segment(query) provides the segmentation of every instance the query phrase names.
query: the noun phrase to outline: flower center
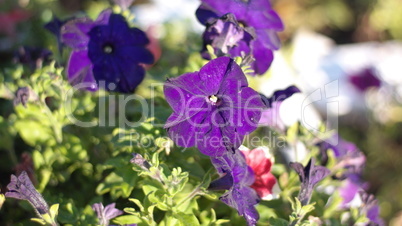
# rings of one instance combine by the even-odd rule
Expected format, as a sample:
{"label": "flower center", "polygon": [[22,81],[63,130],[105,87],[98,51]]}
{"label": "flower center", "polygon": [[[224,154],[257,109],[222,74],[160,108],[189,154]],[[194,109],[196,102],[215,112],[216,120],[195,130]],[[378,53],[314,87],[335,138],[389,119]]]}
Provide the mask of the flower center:
{"label": "flower center", "polygon": [[216,95],[211,95],[209,98],[210,101],[214,103],[216,103],[218,101],[218,97],[214,96]]}
{"label": "flower center", "polygon": [[209,102],[213,105],[220,105],[221,101],[222,100],[215,95],[212,95],[208,97]]}
{"label": "flower center", "polygon": [[105,44],[103,47],[103,52],[107,54],[111,54],[113,51],[113,46],[110,44]]}

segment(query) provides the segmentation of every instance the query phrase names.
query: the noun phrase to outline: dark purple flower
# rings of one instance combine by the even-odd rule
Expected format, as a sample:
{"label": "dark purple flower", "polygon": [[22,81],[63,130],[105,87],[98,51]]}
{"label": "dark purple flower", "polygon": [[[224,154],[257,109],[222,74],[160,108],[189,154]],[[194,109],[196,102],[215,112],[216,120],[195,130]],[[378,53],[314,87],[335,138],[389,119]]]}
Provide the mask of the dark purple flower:
{"label": "dark purple flower", "polygon": [[38,69],[36,68],[41,68],[43,64],[51,63],[51,59],[52,53],[50,50],[43,48],[38,47],[34,47],[22,46],[15,52],[14,61],[17,63],[19,63],[27,65],[33,70]]}
{"label": "dark purple flower", "polygon": [[116,5],[121,6],[119,7],[123,10],[126,10],[131,6],[134,1],[135,0],[113,0],[113,1]]}
{"label": "dark purple flower", "polygon": [[223,56],[227,55],[234,56],[245,56],[250,54],[250,43],[253,38],[252,31],[248,31],[243,27],[239,25],[234,15],[229,13],[222,16],[222,17],[215,19],[211,19],[206,25],[206,29],[203,34],[203,48],[201,51],[201,55],[206,59],[210,60],[210,56],[206,47],[210,45],[214,48],[214,52],[216,56]]}
{"label": "dark purple flower", "polygon": [[287,88],[282,90],[278,90],[273,93],[271,97],[268,98],[261,94],[264,104],[269,108],[271,108],[274,103],[277,102],[281,102],[290,97],[294,94],[297,93],[301,92],[297,87],[292,85],[292,86],[287,87]]}
{"label": "dark purple flower", "polygon": [[264,106],[258,93],[248,87],[248,82],[242,70],[233,60],[228,57],[220,57],[211,61],[201,68],[200,72],[187,73],[176,78],[168,79],[164,86],[164,93],[167,101],[173,109],[173,113],[168,119],[165,126],[171,139],[180,146],[187,147],[195,146],[204,154],[210,156],[220,156],[229,151],[234,151],[240,146],[245,135],[250,133],[256,129],[261,115],[261,111]]}
{"label": "dark purple flower", "polygon": [[124,212],[115,208],[115,203],[112,203],[104,207],[102,203],[96,203],[92,205],[92,209],[97,213],[97,216],[99,220],[99,225],[103,226],[107,226],[109,225],[109,221],[114,218],[123,214]]}
{"label": "dark purple flower", "polygon": [[349,80],[352,85],[362,92],[363,92],[372,87],[378,88],[381,84],[381,80],[376,76],[376,73],[374,68],[365,68],[357,73],[350,75],[349,76]]}
{"label": "dark purple flower", "polygon": [[142,64],[149,64],[153,63],[153,56],[145,47],[149,42],[145,33],[136,28],[130,28],[122,15],[112,14],[110,10],[104,10],[98,17],[96,21],[86,18],[79,18],[68,22],[63,26],[61,31],[63,43],[74,49],[70,57],[67,69],[68,78],[73,85],[81,83],[87,83],[85,87],[91,90],[96,90],[101,82],[105,82],[105,89],[118,92],[129,93],[133,92],[143,79],[145,75],[145,70]]}
{"label": "dark purple flower", "polygon": [[[228,13],[232,13],[240,23],[244,26],[246,30],[254,30],[256,35],[256,39],[250,43],[250,46],[252,54],[255,59],[251,66],[256,74],[263,74],[267,71],[273,60],[273,50],[279,49],[280,45],[280,41],[276,33],[278,31],[282,31],[284,27],[281,20],[276,12],[271,7],[269,0],[250,0],[246,1],[242,0],[202,0],[201,6],[197,10],[196,14],[198,19],[202,24],[206,24],[214,18],[218,18]],[[231,55],[233,57],[240,55]]]}
{"label": "dark purple flower", "polygon": [[238,211],[239,215],[244,217],[249,225],[256,225],[259,218],[259,215],[254,206],[260,201],[260,199],[255,190],[249,187],[254,183],[255,178],[253,170],[247,165],[246,160],[242,153],[238,150],[231,152],[225,152],[224,155],[217,157],[211,157],[211,162],[222,177],[212,182],[209,188],[211,190],[229,190],[221,196],[220,200]]}
{"label": "dark purple flower", "polygon": [[263,126],[268,126],[275,129],[279,131],[285,132],[285,125],[282,120],[279,116],[279,110],[282,102],[286,99],[290,97],[294,94],[300,92],[300,90],[295,86],[290,86],[283,90],[278,90],[273,93],[273,95],[269,98],[261,94],[263,102],[267,107],[269,109],[267,109],[263,111],[260,119],[259,124]]}
{"label": "dark purple flower", "polygon": [[301,182],[301,188],[298,197],[302,205],[307,205],[309,202],[315,185],[324,178],[331,173],[330,172],[327,168],[326,168],[322,166],[316,166],[315,164],[315,160],[313,157],[304,168],[302,164],[301,164],[297,162],[291,163],[289,164],[291,168],[293,168],[297,173]]}
{"label": "dark purple flower", "polygon": [[28,176],[25,170],[17,177],[11,174],[11,181],[7,186],[8,192],[4,193],[7,198],[13,198],[28,201],[34,208],[40,218],[42,218],[41,215],[48,213],[49,209],[48,205],[40,193],[36,190]]}

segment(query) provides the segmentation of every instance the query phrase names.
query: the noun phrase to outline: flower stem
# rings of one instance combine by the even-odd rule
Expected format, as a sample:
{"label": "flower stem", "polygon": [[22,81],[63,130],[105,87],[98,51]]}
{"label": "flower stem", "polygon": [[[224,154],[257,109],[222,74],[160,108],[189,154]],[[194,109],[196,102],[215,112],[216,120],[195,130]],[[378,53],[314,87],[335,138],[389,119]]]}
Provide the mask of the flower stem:
{"label": "flower stem", "polygon": [[181,201],[177,204],[177,207],[181,206],[181,205],[190,200],[195,196],[199,194],[200,194],[200,186],[197,186],[192,192]]}

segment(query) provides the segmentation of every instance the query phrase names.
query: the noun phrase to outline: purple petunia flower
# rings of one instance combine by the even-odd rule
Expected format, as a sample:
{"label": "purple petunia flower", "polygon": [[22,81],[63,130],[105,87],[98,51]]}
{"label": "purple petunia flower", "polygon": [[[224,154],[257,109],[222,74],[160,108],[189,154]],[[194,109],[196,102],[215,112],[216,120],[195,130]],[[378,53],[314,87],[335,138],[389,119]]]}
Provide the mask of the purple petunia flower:
{"label": "purple petunia flower", "polygon": [[48,213],[49,209],[48,205],[40,193],[36,190],[28,176],[27,172],[23,171],[18,177],[11,175],[11,180],[7,187],[8,191],[4,194],[8,198],[13,198],[28,201],[34,208],[38,216],[42,219],[41,215]]}
{"label": "purple petunia flower", "polygon": [[260,199],[255,190],[249,187],[254,183],[255,177],[252,168],[247,165],[246,160],[242,153],[238,149],[234,152],[225,152],[224,155],[217,157],[211,157],[211,162],[222,177],[212,182],[209,188],[211,190],[229,190],[221,196],[220,200],[226,204],[234,208],[238,211],[239,215],[244,217],[249,225],[256,225],[259,218],[259,215],[254,206],[259,203]]}
{"label": "purple petunia flower", "polygon": [[109,225],[109,221],[114,218],[123,214],[123,211],[119,210],[115,208],[115,203],[112,203],[104,207],[102,203],[96,203],[92,205],[93,210],[97,213],[97,216],[99,220],[99,225],[103,226],[107,226]]}
{"label": "purple petunia flower", "polygon": [[376,76],[376,72],[374,68],[366,68],[357,73],[349,75],[349,80],[351,84],[355,87],[361,92],[363,92],[367,90],[372,87],[373,87],[377,88],[381,86],[381,80]]}
{"label": "purple petunia flower", "polygon": [[180,146],[187,147],[195,146],[204,154],[210,156],[221,156],[227,151],[234,151],[240,146],[245,135],[250,133],[256,129],[261,115],[261,111],[264,105],[259,94],[248,86],[247,80],[242,70],[233,60],[228,57],[221,57],[211,61],[201,68],[200,72],[187,73],[176,78],[168,79],[164,86],[164,93],[167,101],[173,109],[173,112],[166,122],[165,126],[171,139]]}
{"label": "purple petunia flower", "polygon": [[[213,18],[218,18],[228,13],[232,13],[241,24],[248,30],[254,30],[256,35],[255,40],[250,43],[251,52],[255,60],[251,65],[255,73],[260,75],[265,73],[271,64],[273,59],[273,50],[279,49],[280,45],[280,41],[276,33],[278,31],[282,31],[284,28],[283,24],[277,13],[272,8],[269,0],[250,0],[246,1],[240,0],[202,0],[201,6],[197,10],[196,14],[198,19],[202,24],[206,24]],[[232,55],[230,57],[241,56],[236,54]]]}
{"label": "purple petunia flower", "polygon": [[228,13],[219,18],[215,19],[211,19],[206,25],[206,29],[203,34],[203,48],[201,51],[201,55],[206,59],[210,60],[210,56],[206,47],[210,45],[214,48],[214,52],[218,57],[228,55],[233,56],[250,55],[250,43],[253,39],[253,31],[248,31],[243,27],[239,25],[233,14]]}
{"label": "purple petunia flower", "polygon": [[295,86],[290,86],[283,90],[278,90],[274,92],[272,96],[268,98],[263,95],[260,96],[262,96],[262,100],[267,107],[269,109],[267,109],[263,111],[260,119],[259,124],[264,126],[268,126],[277,130],[278,131],[285,132],[285,125],[279,116],[279,110],[282,102],[296,93],[298,93],[301,91]]}
{"label": "purple petunia flower", "polygon": [[304,168],[302,164],[301,164],[297,162],[291,163],[289,164],[291,168],[293,168],[297,173],[301,182],[301,188],[298,197],[302,205],[307,205],[309,202],[315,185],[324,178],[331,173],[330,172],[327,168],[326,168],[322,166],[316,166],[315,164],[315,160],[313,157]]}
{"label": "purple petunia flower", "polygon": [[107,90],[129,93],[133,92],[143,79],[145,75],[145,70],[142,64],[149,64],[153,63],[153,55],[144,47],[150,42],[144,32],[136,28],[130,28],[122,15],[114,14],[109,10],[104,10],[98,17],[96,21],[86,18],[80,18],[67,22],[62,28],[61,32],[62,38],[62,42],[73,49],[67,68],[67,72],[69,80],[73,85],[81,83],[86,83],[85,87],[91,90],[95,90],[104,82]]}

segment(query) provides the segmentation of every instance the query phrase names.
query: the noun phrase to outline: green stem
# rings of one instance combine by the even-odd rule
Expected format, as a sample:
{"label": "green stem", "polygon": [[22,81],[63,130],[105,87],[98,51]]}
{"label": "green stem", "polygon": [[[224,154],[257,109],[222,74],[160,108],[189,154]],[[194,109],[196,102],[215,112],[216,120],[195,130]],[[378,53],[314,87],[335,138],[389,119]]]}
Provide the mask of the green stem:
{"label": "green stem", "polygon": [[57,142],[58,143],[60,144],[62,142],[62,138],[61,129],[58,125],[59,125],[57,121],[54,117],[52,113],[46,104],[44,98],[42,101],[42,98],[40,102],[42,107],[42,108],[49,119]]}
{"label": "green stem", "polygon": [[192,192],[181,201],[175,206],[179,207],[186,202],[190,200],[195,196],[199,194],[200,194],[200,186],[197,186]]}
{"label": "green stem", "polygon": [[13,166],[17,165],[18,162],[17,157],[15,153],[14,147],[9,148],[11,149],[7,149],[7,151],[11,160]]}

